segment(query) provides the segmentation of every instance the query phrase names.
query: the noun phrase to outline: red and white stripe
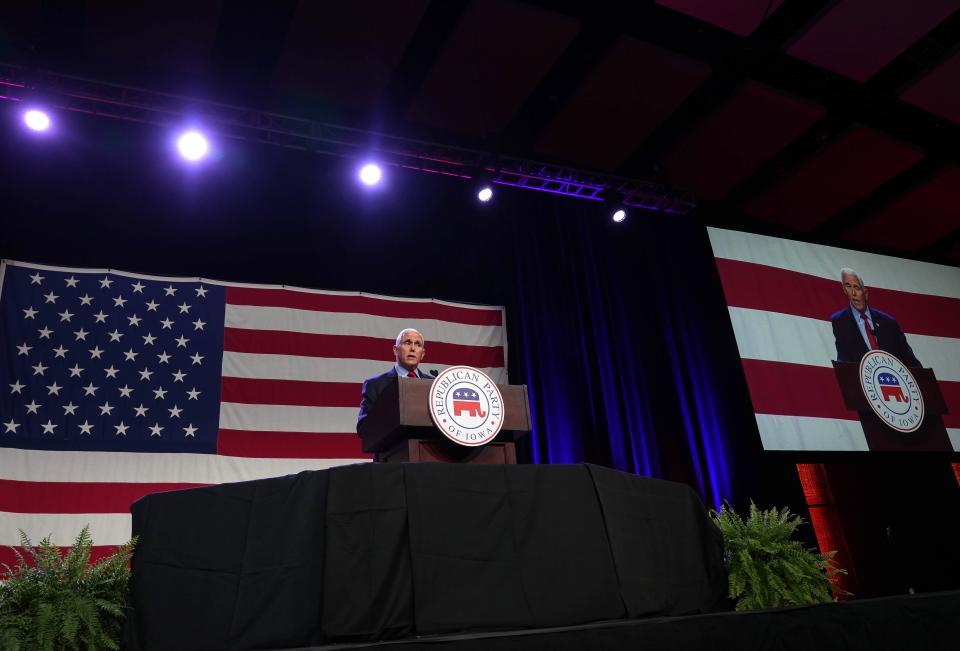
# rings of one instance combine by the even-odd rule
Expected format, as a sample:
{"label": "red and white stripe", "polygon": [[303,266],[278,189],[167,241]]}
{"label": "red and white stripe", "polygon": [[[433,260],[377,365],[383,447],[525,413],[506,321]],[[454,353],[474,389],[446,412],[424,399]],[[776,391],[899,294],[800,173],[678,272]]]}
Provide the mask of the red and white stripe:
{"label": "red and white stripe", "polygon": [[[48,534],[56,545],[69,546],[84,525],[89,524],[96,546],[94,558],[104,555],[131,537],[130,503],[152,492],[271,477],[369,460],[370,455],[362,452],[355,426],[363,379],[385,372],[394,363],[391,347],[400,329],[417,328],[427,339],[423,368],[440,370],[461,363],[480,368],[497,381],[507,381],[505,314],[502,307],[478,306],[434,300],[275,287],[229,284],[203,279],[206,284],[227,285],[218,451],[216,455],[21,450],[6,448],[0,454],[0,546],[19,546],[18,528],[26,531],[35,542]],[[102,270],[25,266],[80,273],[107,273]],[[0,562],[14,562],[11,548],[0,548]],[[199,280],[163,278],[173,283]],[[145,276],[118,272],[133,279]]]}
{"label": "red and white stripe", "polygon": [[708,229],[764,447],[769,450],[868,450],[856,412],[845,410],[830,362],[837,357],[830,315],[848,305],[839,281],[840,267],[851,267],[863,275],[871,305],[896,317],[919,361],[934,370],[950,412],[943,417],[954,449],[960,451],[960,269],[807,243],[712,228]]}

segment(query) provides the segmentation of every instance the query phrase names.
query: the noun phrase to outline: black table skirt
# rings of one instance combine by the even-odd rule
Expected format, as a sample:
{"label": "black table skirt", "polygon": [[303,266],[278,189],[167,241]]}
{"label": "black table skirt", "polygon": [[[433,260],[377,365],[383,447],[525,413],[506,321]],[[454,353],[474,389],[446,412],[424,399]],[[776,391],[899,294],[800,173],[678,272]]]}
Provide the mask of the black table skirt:
{"label": "black table skirt", "polygon": [[722,541],[696,494],[686,485],[639,477],[591,465],[516,466],[469,466],[438,464],[362,464],[277,478],[150,495],[133,504],[133,533],[139,537],[131,582],[132,610],[125,633],[125,645],[133,650],[249,649],[304,646],[334,641],[366,641],[452,631],[559,626],[611,619],[707,612],[719,607],[727,588],[722,565]]}

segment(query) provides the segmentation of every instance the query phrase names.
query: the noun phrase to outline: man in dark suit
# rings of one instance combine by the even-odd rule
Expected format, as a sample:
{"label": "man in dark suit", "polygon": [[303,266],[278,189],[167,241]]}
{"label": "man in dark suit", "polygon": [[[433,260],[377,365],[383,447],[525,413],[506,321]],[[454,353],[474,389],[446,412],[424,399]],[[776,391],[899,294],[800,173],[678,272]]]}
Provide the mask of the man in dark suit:
{"label": "man in dark suit", "polygon": [[899,358],[907,366],[918,367],[922,366],[910,347],[900,326],[892,316],[868,305],[868,290],[865,286],[861,276],[852,269],[844,267],[841,271],[841,281],[844,292],[849,301],[849,306],[833,314],[831,318],[835,338],[838,361],[849,362],[859,362],[867,351],[873,349],[881,349],[890,353]]}
{"label": "man in dark suit", "polygon": [[401,331],[397,337],[393,350],[396,361],[395,365],[383,374],[368,379],[364,382],[362,392],[362,399],[357,421],[357,430],[361,435],[366,419],[372,411],[377,400],[385,388],[392,382],[400,381],[404,378],[420,378],[431,379],[431,376],[420,371],[418,367],[424,356],[425,351],[424,338],[416,329],[408,328]]}

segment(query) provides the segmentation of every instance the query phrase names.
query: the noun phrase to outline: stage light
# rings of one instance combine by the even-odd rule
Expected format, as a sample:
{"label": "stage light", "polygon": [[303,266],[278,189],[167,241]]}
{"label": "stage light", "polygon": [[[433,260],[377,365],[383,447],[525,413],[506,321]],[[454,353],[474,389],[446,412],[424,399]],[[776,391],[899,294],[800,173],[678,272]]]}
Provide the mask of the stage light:
{"label": "stage light", "polygon": [[209,146],[205,137],[199,131],[188,131],[180,136],[177,142],[177,147],[182,157],[190,161],[198,161],[204,158],[207,154],[209,150]]}
{"label": "stage light", "polygon": [[612,220],[616,223],[621,223],[626,219],[627,215],[626,211],[622,208],[617,208],[612,214]]}
{"label": "stage light", "polygon": [[51,125],[51,121],[49,115],[44,111],[36,109],[29,109],[23,115],[24,124],[33,131],[42,132],[48,130]]}
{"label": "stage light", "polygon": [[484,185],[479,191],[477,195],[478,200],[484,203],[488,202],[492,199],[493,195],[493,188],[489,185]]}
{"label": "stage light", "polygon": [[380,182],[382,178],[382,171],[380,167],[373,163],[367,163],[360,169],[359,176],[361,182],[368,186],[373,186]]}

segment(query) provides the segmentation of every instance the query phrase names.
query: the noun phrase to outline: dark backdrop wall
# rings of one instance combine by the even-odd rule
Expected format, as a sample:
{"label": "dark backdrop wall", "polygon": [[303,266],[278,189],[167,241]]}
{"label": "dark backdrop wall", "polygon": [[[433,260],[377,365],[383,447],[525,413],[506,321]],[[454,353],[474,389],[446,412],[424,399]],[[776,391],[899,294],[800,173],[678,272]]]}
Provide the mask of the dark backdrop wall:
{"label": "dark backdrop wall", "polygon": [[[684,482],[696,488],[710,508],[726,499],[743,508],[751,497],[761,506],[784,505],[805,512],[793,455],[762,453],[718,278],[703,226],[696,218],[635,212],[624,225],[610,223],[604,205],[503,187],[492,205],[479,205],[466,181],[390,168],[385,186],[366,193],[355,184],[353,163],[302,152],[229,141],[218,143],[217,160],[187,168],[173,155],[172,135],[157,128],[74,115],[58,116],[57,134],[39,139],[22,133],[7,110],[0,151],[0,256],[31,262],[413,296],[506,305],[511,381],[529,384],[536,430],[520,445],[520,459],[539,463],[592,462],[632,472]],[[871,460],[860,457],[849,462],[872,478]],[[917,460],[908,461],[918,477],[930,470]],[[869,537],[881,518],[879,514],[863,526]],[[925,488],[913,484],[911,494],[923,496]]]}

